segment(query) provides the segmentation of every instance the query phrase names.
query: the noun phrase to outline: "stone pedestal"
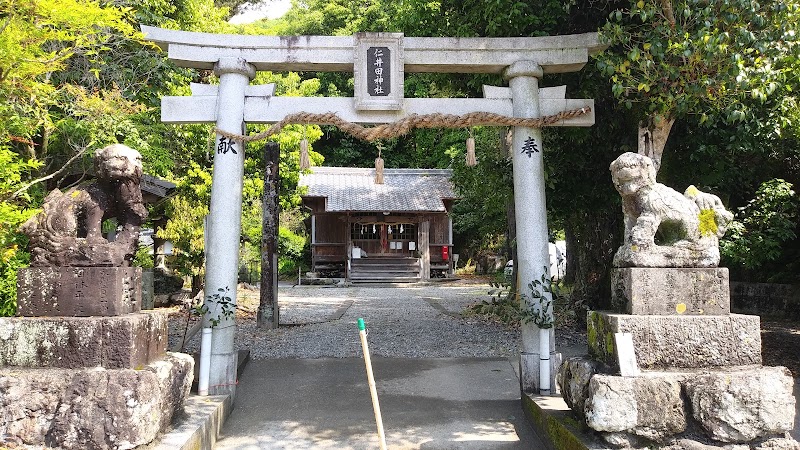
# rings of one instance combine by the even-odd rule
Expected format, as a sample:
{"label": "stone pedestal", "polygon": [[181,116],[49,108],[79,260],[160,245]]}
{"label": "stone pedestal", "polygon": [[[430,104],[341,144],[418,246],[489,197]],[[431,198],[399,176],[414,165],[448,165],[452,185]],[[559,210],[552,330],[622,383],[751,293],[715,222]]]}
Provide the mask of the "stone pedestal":
{"label": "stone pedestal", "polygon": [[27,317],[38,316],[112,316],[136,312],[141,309],[141,269],[134,267],[34,267],[19,270],[17,283],[18,315]]}
{"label": "stone pedestal", "polygon": [[102,368],[68,369],[36,368],[0,368],[0,435],[5,442],[65,449],[130,449],[150,442],[169,425],[174,413],[180,410],[191,388],[193,360],[189,355],[168,353],[160,360],[136,369],[106,369]]}
{"label": "stone pedestal", "polygon": [[[575,414],[612,446],[623,448],[658,448],[668,442],[680,442],[701,433],[713,444],[712,448],[776,438],[794,427],[795,399],[792,394],[794,380],[784,367],[762,367],[760,318],[756,316],[731,314],[727,269],[626,268],[614,270],[612,274],[613,301],[624,314],[590,311],[587,324],[589,357],[569,358],[561,367],[557,377],[562,395]],[[642,371],[626,370],[620,376],[620,360],[632,365],[632,358]],[[628,342],[628,335],[633,343],[633,355],[618,348],[617,342]],[[798,444],[786,437],[782,443]]]}
{"label": "stone pedestal", "polygon": [[730,313],[730,293],[728,268],[621,268],[611,270],[612,304],[616,306],[617,312],[636,315],[717,315]]}
{"label": "stone pedestal", "polygon": [[758,365],[762,364],[761,351],[760,318],[756,316],[734,314],[711,316],[681,316],[645,315],[639,316],[591,311],[588,316],[587,333],[590,356],[607,365],[612,372],[618,370],[618,355],[614,340],[614,333],[628,333],[632,335],[637,362],[641,368],[650,370],[727,367],[745,365]]}
{"label": "stone pedestal", "polygon": [[140,312],[142,282],[140,268],[106,267],[37,267],[21,270],[18,275],[19,317],[0,318],[0,440],[5,442],[65,449],[128,449],[149,443],[170,424],[174,413],[181,409],[192,383],[194,360],[188,355],[166,353],[168,342],[167,312],[153,311]]}
{"label": "stone pedestal", "polygon": [[148,311],[113,317],[10,317],[0,318],[0,366],[29,367],[72,368],[103,367],[107,369],[137,369],[163,357],[167,347],[167,312]]}

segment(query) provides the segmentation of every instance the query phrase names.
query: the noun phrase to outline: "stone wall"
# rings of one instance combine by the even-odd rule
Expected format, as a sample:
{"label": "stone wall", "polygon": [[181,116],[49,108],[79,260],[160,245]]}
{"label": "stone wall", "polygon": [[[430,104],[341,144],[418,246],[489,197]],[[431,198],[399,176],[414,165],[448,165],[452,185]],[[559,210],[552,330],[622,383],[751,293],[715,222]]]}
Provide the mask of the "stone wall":
{"label": "stone wall", "polygon": [[800,320],[800,287],[787,284],[760,283],[730,282],[731,302],[732,311],[744,314],[754,314],[764,317],[771,317]]}

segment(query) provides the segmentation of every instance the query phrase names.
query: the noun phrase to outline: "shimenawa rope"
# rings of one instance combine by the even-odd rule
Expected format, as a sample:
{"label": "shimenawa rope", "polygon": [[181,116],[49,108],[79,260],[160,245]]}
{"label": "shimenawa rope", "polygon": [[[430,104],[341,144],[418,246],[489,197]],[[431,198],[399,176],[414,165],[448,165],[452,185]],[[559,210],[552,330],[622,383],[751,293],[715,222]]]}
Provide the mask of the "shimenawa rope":
{"label": "shimenawa rope", "polygon": [[322,114],[301,112],[288,115],[282,120],[274,124],[266,130],[254,135],[242,135],[231,133],[215,128],[215,132],[230,139],[245,142],[250,142],[262,140],[280,132],[286,125],[299,123],[304,124],[335,125],[343,131],[359,139],[370,142],[380,139],[386,139],[401,136],[406,134],[415,128],[462,128],[482,125],[487,126],[518,126],[539,128],[584,115],[591,111],[591,107],[583,107],[539,118],[516,118],[488,112],[476,112],[463,115],[455,115],[438,113],[422,115],[413,114],[405,117],[395,122],[371,127],[365,127],[345,120],[331,112]]}

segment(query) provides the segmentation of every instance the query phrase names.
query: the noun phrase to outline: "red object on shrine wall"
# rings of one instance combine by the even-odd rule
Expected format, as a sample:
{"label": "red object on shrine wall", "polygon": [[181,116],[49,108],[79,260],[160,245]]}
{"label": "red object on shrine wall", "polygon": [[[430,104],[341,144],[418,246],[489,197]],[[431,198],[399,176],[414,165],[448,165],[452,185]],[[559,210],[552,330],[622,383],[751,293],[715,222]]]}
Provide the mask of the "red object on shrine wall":
{"label": "red object on shrine wall", "polygon": [[449,246],[442,246],[441,254],[442,256],[442,260],[444,261],[448,261],[449,259]]}

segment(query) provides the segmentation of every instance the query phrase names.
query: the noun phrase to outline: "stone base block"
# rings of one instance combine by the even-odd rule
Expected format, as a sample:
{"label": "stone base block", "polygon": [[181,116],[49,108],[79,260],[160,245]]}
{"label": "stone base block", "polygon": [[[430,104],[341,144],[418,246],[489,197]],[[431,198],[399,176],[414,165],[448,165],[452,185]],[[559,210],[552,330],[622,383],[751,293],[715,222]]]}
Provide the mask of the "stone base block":
{"label": "stone base block", "polygon": [[[595,374],[587,381],[585,377],[562,377],[562,394],[575,413],[591,428],[600,432],[608,443],[620,447],[646,445],[650,442],[664,443],[687,437],[695,430],[702,430],[708,439],[720,443],[747,443],[780,435],[793,429],[795,412],[795,399],[792,394],[793,380],[788,370],[782,367],[757,367],[726,370],[679,372],[646,372],[639,376],[629,377]],[[562,373],[571,372],[591,362],[586,359],[569,359],[564,365],[572,365],[571,369],[562,369]],[[586,396],[579,400],[565,397],[576,394]],[[580,403],[584,408],[577,412]]]}
{"label": "stone base block", "polygon": [[113,317],[10,317],[0,318],[0,366],[69,368],[102,367],[109,369],[136,369],[162,357],[168,344],[167,323],[167,312],[148,311]]}
{"label": "stone base block", "polygon": [[637,315],[721,315],[730,313],[730,293],[728,268],[623,268],[611,270],[612,301],[618,312]]}
{"label": "stone base block", "polygon": [[682,369],[727,367],[762,364],[761,351],[760,317],[734,314],[719,316],[640,316],[589,311],[587,325],[589,353],[594,358],[608,366],[611,371],[618,370],[618,358],[614,342],[614,333],[631,333],[638,365],[643,369]]}
{"label": "stone base block", "polygon": [[566,359],[558,369],[557,378],[557,383],[562,397],[569,408],[581,419],[585,419],[585,402],[589,395],[588,391],[589,383],[593,376],[598,373],[598,363],[587,357],[571,357]]}
{"label": "stone base block", "polygon": [[684,385],[694,419],[712,439],[724,442],[747,442],[764,436],[791,431],[794,426],[796,400],[793,395],[793,379],[790,372],[785,367],[765,367],[757,370],[739,371],[722,374],[707,374],[686,378]]}
{"label": "stone base block", "polygon": [[683,433],[687,428],[687,418],[681,391],[682,376],[678,375],[663,374],[655,377],[642,376],[634,377],[625,377],[597,374],[590,379],[584,411],[587,425],[594,430],[610,433],[625,433],[656,442],[662,442],[676,435]]}
{"label": "stone base block", "polygon": [[19,270],[17,281],[18,305],[17,314],[25,317],[42,316],[112,316],[136,312],[141,309],[142,276],[141,268],[133,267],[34,267]]}
{"label": "stone base block", "polygon": [[65,449],[129,449],[149,443],[170,424],[173,414],[181,409],[190,389],[193,369],[193,358],[183,354],[167,354],[163,359],[152,363],[139,370],[128,369],[108,370],[100,368],[90,369],[24,369],[10,368],[0,369],[0,434],[6,442]]}

